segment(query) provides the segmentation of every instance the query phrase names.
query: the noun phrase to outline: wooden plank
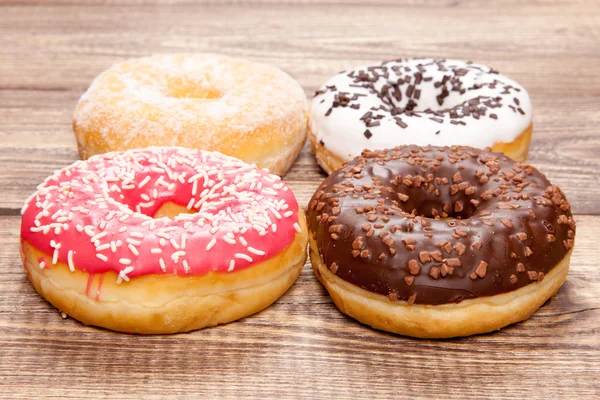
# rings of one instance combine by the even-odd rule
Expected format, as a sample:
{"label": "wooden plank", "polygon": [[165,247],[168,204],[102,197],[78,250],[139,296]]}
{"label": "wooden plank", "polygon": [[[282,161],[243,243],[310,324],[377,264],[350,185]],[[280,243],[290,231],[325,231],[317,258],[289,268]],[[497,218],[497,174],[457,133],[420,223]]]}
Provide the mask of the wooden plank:
{"label": "wooden plank", "polygon": [[[258,0],[254,1],[128,0],[121,1],[61,0],[0,1],[0,162],[4,167],[0,176],[0,298],[0,398],[61,398],[332,398],[598,398],[600,393],[600,273],[594,258],[600,227],[600,161],[597,154],[600,149],[600,79],[594,67],[600,60],[600,2],[589,0],[489,0],[411,0],[366,2],[362,0]],[[470,59],[493,66],[527,86],[534,104],[534,136],[529,160],[565,191],[577,216],[577,241],[567,282],[531,319],[496,333],[444,341],[416,340],[375,331],[340,314],[306,264],[298,281],[276,304],[261,313],[227,325],[182,335],[147,337],[119,334],[84,326],[61,315],[37,295],[25,278],[18,253],[20,219],[17,215],[23,201],[47,175],[77,159],[70,118],[78,98],[97,74],[116,61],[158,52],[198,52],[220,52],[278,65],[299,81],[309,95],[335,72],[369,62],[408,56],[441,56]],[[323,177],[307,146],[285,179],[304,206]]]}
{"label": "wooden plank", "polygon": [[312,274],[308,263],[293,288],[274,305],[261,313],[227,325],[182,335],[147,337],[119,334],[84,326],[71,319],[63,320],[58,312],[39,297],[26,280],[18,253],[19,217],[0,217],[0,239],[4,244],[0,257],[0,366],[0,397],[29,398],[44,395],[65,398],[119,398],[135,394],[150,398],[214,396],[221,398],[310,398],[314,399],[371,397],[450,398],[591,398],[600,394],[600,353],[600,275],[595,260],[590,256],[597,246],[600,217],[578,217],[577,241],[567,282],[558,293],[529,320],[495,333],[461,339],[436,341],[411,339],[375,331],[341,315]]}
{"label": "wooden plank", "polygon": [[[304,87],[314,90],[332,73],[370,61],[408,56],[442,56],[473,59],[493,66],[520,81],[532,92],[560,97],[568,92],[581,96],[598,90],[589,82],[597,82],[595,71],[588,66],[598,61],[596,26],[600,25],[600,5],[588,1],[582,6],[569,6],[569,13],[561,4],[534,6],[511,7],[500,3],[459,4],[441,11],[436,7],[391,8],[382,13],[382,8],[346,5],[342,14],[337,6],[297,5],[301,18],[290,17],[288,8],[271,4],[242,7],[238,5],[196,7],[187,3],[177,7],[152,5],[123,7],[93,5],[77,7],[36,6],[24,7],[11,6],[2,8],[0,51],[3,61],[0,65],[0,87],[52,87],[82,91],[97,73],[112,63],[128,57],[146,55],[153,52],[198,51],[221,52],[276,64],[298,78]],[[127,18],[114,18],[113,11],[127,12]],[[27,35],[23,34],[23,26],[27,26]]]}

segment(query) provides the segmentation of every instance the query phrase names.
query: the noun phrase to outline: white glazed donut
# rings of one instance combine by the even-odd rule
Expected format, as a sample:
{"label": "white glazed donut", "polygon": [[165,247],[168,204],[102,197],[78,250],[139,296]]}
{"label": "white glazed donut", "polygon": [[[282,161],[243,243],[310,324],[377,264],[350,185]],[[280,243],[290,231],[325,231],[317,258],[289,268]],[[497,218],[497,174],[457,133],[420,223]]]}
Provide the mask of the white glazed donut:
{"label": "white glazed donut", "polygon": [[526,157],[532,130],[532,107],[528,93],[521,85],[488,67],[463,61],[424,58],[396,60],[359,68],[334,76],[318,91],[313,99],[310,120],[310,139],[319,164],[329,173],[346,161],[360,155],[363,149],[384,149],[406,144],[445,146],[450,145],[466,145],[480,148],[491,147],[495,151],[501,151],[516,160],[523,161]]}

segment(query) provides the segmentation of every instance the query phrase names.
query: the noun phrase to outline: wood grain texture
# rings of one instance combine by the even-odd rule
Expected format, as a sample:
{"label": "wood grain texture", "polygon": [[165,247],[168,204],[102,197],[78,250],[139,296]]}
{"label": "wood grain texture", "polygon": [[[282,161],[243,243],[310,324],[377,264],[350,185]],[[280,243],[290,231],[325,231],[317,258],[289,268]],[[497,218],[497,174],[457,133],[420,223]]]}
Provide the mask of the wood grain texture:
{"label": "wood grain texture", "polygon": [[0,262],[0,385],[11,388],[10,398],[29,398],[32,394],[79,398],[109,397],[118,398],[135,394],[159,398],[190,396],[200,393],[220,398],[309,398],[314,399],[371,397],[500,398],[563,398],[573,396],[591,398],[600,394],[600,385],[592,377],[600,375],[600,277],[595,260],[590,257],[596,246],[600,216],[578,218],[577,241],[568,278],[561,290],[530,319],[496,333],[461,339],[436,341],[410,339],[376,331],[361,325],[339,313],[306,264],[295,285],[275,304],[261,313],[227,325],[187,334],[147,337],[119,334],[84,326],[71,319],[63,320],[58,312],[35,293],[23,274],[18,253],[18,217],[0,217],[0,239],[4,244]]}
{"label": "wood grain texture", "polygon": [[[600,80],[596,66],[600,60],[600,2],[593,0],[480,1],[474,0],[382,0],[226,1],[156,0],[94,1],[50,0],[0,1],[0,205],[0,342],[0,398],[303,398],[312,399],[341,398],[600,398],[600,272],[596,258],[600,228]],[[371,330],[339,313],[306,264],[298,281],[276,304],[261,313],[224,326],[181,335],[146,337],[118,334],[82,325],[71,319],[62,320],[59,313],[36,294],[25,278],[18,253],[20,208],[24,200],[46,176],[78,159],[70,124],[75,103],[94,77],[108,66],[123,59],[159,52],[219,52],[278,65],[299,81],[310,96],[332,73],[371,61],[411,56],[440,56],[471,59],[495,67],[528,87],[534,104],[534,134],[529,160],[565,191],[577,216],[577,241],[568,280],[559,292],[527,321],[493,334],[443,341],[414,340]],[[304,205],[324,176],[307,146],[285,178]]]}

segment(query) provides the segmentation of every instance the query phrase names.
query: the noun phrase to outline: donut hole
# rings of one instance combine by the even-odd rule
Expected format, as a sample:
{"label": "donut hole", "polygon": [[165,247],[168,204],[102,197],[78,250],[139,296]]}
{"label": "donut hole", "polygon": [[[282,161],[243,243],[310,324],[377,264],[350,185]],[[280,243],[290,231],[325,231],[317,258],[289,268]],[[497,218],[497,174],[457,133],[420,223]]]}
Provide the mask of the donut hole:
{"label": "donut hole", "polygon": [[193,214],[196,212],[185,208],[187,207],[175,203],[171,201],[165,201],[161,206],[152,216],[155,219],[166,217],[169,218],[173,218],[179,215],[184,214]]}
{"label": "donut hole", "polygon": [[214,99],[220,99],[224,95],[219,89],[212,85],[205,79],[191,79],[173,78],[168,81],[165,94],[168,97],[178,99],[205,99],[209,100]]}
{"label": "donut hole", "polygon": [[408,213],[413,213],[418,216],[430,219],[461,220],[472,218],[477,210],[470,202],[468,197],[460,195],[452,196],[450,203],[442,203],[438,197],[433,197],[428,191],[416,190],[411,190],[400,194],[404,194],[409,196],[409,200],[405,202],[398,202],[399,208]]}

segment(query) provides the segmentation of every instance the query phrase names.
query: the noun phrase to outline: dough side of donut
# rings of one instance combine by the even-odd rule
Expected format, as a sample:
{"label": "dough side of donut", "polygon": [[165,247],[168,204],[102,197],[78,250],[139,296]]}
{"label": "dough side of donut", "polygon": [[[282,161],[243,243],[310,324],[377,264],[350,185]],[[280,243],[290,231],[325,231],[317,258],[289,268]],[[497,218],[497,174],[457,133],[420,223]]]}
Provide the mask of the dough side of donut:
{"label": "dough side of donut", "polygon": [[[501,152],[516,161],[524,162],[527,156],[533,129],[533,124],[530,124],[514,141],[509,143],[499,142],[495,143],[492,147],[492,151],[497,152]],[[334,170],[341,167],[344,162],[349,161],[340,157],[324,146],[317,142],[315,132],[309,131],[309,139],[311,146],[316,158],[317,162],[328,175]]]}
{"label": "dough side of donut", "polygon": [[283,175],[291,166],[304,144],[308,129],[308,104],[303,90],[296,81],[280,69],[264,64],[212,54],[177,54],[133,59],[113,66],[97,77],[77,104],[73,118],[73,129],[82,160],[106,152],[153,146],[176,146],[221,152],[262,168],[267,168],[274,174]]}
{"label": "dough side of donut", "polygon": [[310,257],[315,275],[327,290],[340,311],[373,328],[408,336],[423,338],[450,338],[491,332],[528,318],[553,295],[557,292],[565,280],[568,272],[572,250],[544,278],[542,282],[535,282],[514,291],[492,296],[465,300],[461,303],[438,305],[408,304],[405,300],[392,302],[385,296],[370,292],[343,280],[328,270],[318,252],[316,242],[311,236],[310,241]]}
{"label": "dough side of donut", "polygon": [[274,257],[245,269],[229,273],[211,273],[201,276],[148,275],[134,278],[128,282],[116,283],[117,275],[113,272],[91,276],[83,270],[70,271],[66,264],[60,263],[41,269],[36,261],[41,257],[48,257],[26,242],[22,243],[21,253],[27,275],[37,292],[62,312],[88,325],[93,325],[124,332],[146,334],[165,334],[190,331],[233,321],[255,313],[269,306],[288,290],[297,278],[306,260],[307,230],[304,214],[300,210],[299,217],[300,233],[296,234],[290,246]]}

